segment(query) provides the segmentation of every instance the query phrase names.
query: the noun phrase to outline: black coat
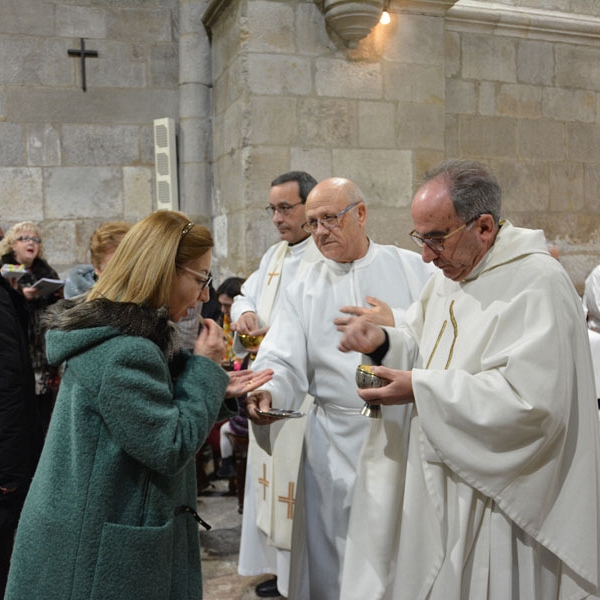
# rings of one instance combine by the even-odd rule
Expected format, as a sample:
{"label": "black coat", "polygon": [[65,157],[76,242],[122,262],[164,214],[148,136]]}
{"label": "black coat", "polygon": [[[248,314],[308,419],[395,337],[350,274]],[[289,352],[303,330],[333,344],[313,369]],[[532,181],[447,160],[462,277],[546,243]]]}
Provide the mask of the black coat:
{"label": "black coat", "polygon": [[5,494],[0,493],[0,528],[9,528],[15,526],[41,451],[43,436],[35,401],[35,390],[34,377],[29,354],[27,336],[27,309],[23,296],[11,288],[4,278],[0,276],[0,488],[16,488],[16,492]]}

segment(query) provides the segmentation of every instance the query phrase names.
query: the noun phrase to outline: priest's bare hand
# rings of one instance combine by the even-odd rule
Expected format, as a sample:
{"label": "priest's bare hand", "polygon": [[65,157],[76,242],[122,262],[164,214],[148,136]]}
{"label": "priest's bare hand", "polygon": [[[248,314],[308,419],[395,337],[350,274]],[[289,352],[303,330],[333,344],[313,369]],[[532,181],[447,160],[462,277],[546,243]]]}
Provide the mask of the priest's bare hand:
{"label": "priest's bare hand", "polygon": [[375,325],[384,326],[394,326],[395,322],[392,310],[388,304],[374,297],[367,296],[366,301],[371,307],[351,306],[344,306],[340,308],[340,312],[344,313],[351,316],[345,317],[339,317],[333,320],[339,331],[344,331],[347,326],[354,320],[354,317],[363,317],[369,322]]}
{"label": "priest's bare hand", "polygon": [[238,320],[231,324],[231,330],[236,331],[243,334],[250,334],[259,327],[259,322],[256,313],[251,311],[246,311],[248,312],[243,313]]}
{"label": "priest's bare hand", "polygon": [[226,351],[225,337],[222,329],[213,319],[204,319],[202,328],[196,340],[194,347],[193,354],[203,356],[212,360],[220,364],[221,361]]}
{"label": "priest's bare hand", "polygon": [[351,323],[344,327],[345,332],[337,348],[343,352],[356,351],[365,354],[369,354],[375,350],[385,342],[385,332],[379,327],[370,323],[366,317],[360,317],[353,320]]}
{"label": "priest's bare hand", "polygon": [[271,393],[265,390],[258,390],[248,395],[245,402],[246,409],[248,417],[250,420],[259,425],[266,425],[274,422],[278,419],[259,414],[257,410],[267,412],[271,409],[272,403],[272,398]]}
{"label": "priest's bare hand", "polygon": [[377,376],[390,381],[390,383],[380,388],[367,388],[359,389],[358,393],[361,398],[370,404],[394,405],[395,404],[406,404],[414,401],[412,382],[412,375],[411,371],[403,371],[394,369],[390,369],[382,366],[372,366],[371,371]]}
{"label": "priest's bare hand", "polygon": [[274,373],[272,369],[266,369],[256,372],[251,370],[233,371],[228,372],[230,379],[229,385],[227,387],[225,395],[226,398],[235,398],[250,393],[271,379]]}

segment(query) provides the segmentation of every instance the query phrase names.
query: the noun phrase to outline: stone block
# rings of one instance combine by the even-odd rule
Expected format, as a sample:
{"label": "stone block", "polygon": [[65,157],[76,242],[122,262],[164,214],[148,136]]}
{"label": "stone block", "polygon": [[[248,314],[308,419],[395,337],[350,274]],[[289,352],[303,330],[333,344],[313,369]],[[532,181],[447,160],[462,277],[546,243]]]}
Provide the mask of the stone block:
{"label": "stone block", "polygon": [[42,193],[43,188],[42,169],[38,168],[16,167],[0,167],[0,217],[3,223],[10,221],[15,223],[24,220],[41,221],[44,217]]}
{"label": "stone block", "polygon": [[168,8],[162,9],[152,7],[146,10],[142,8],[124,9],[108,12],[106,20],[106,39],[127,41],[136,40],[141,40],[154,43],[159,42],[167,42],[172,40],[172,25],[171,12]]}
{"label": "stone block", "polygon": [[562,212],[565,211],[578,211],[584,207],[584,166],[580,163],[570,163],[562,162],[555,164],[551,164],[549,169],[550,191],[551,189],[549,207],[550,211]]}
{"label": "stone block", "polygon": [[116,89],[88,90],[87,94],[72,91],[30,88],[15,86],[7,90],[7,114],[11,114],[11,120],[17,122],[41,123],[50,122],[75,123],[94,123],[114,125],[124,124],[129,125],[133,124],[148,125],[156,118],[163,117],[178,118],[178,90]]}
{"label": "stone block", "polygon": [[546,42],[530,41],[520,40],[517,45],[517,82],[534,85],[553,85],[554,73],[554,48],[553,44]]}
{"label": "stone block", "polygon": [[446,109],[448,113],[453,113],[472,114],[476,112],[477,106],[477,96],[475,83],[458,79],[448,79],[446,83],[445,98],[446,96]]}
{"label": "stone block", "polygon": [[586,211],[596,213],[596,214],[600,213],[600,164],[586,164],[584,167],[584,206]]}
{"label": "stone block", "polygon": [[459,117],[459,150],[461,156],[498,158],[514,156],[516,151],[516,121],[505,117],[493,117],[464,115]]}
{"label": "stone block", "polygon": [[381,99],[383,95],[383,79],[380,63],[353,63],[335,58],[316,58],[315,88],[317,95],[324,96],[361,99]]}
{"label": "stone block", "polygon": [[575,162],[580,161],[586,163],[598,163],[600,154],[600,125],[595,125],[573,122],[567,124],[567,155],[569,160]]}
{"label": "stone block", "polygon": [[298,54],[306,56],[320,55],[325,53],[330,46],[331,42],[326,30],[324,17],[322,13],[314,2],[306,2],[299,4],[296,8],[296,15],[294,31],[296,48]]}
{"label": "stone block", "polygon": [[[186,83],[191,82],[195,82],[202,83],[206,85],[212,85],[211,72],[211,52],[210,43],[207,35],[198,34],[182,36],[179,41],[181,56],[179,61],[175,55],[173,68],[175,72],[176,80]],[[174,52],[177,53],[177,45],[173,43]]]}
{"label": "stone block", "polygon": [[242,157],[242,153],[240,149],[232,149],[232,151],[219,157],[215,162],[214,177],[214,201],[213,210],[215,215],[223,214],[229,212],[242,211],[246,209],[248,200],[246,194],[247,185],[243,176]]}
{"label": "stone block", "polygon": [[296,147],[290,148],[290,170],[301,170],[310,174],[318,181],[332,176],[332,163],[331,150],[327,149]]}
{"label": "stone block", "polygon": [[[179,64],[178,47],[174,44],[161,44],[150,47],[150,54],[149,68],[150,80],[150,85],[155,87],[170,88],[176,88],[179,82]],[[189,81],[185,78],[184,81]]]}
{"label": "stone block", "polygon": [[516,40],[508,37],[502,37],[474,35],[463,38],[462,51],[462,69],[461,73],[463,78],[487,81],[516,82]]}
{"label": "stone block", "polygon": [[101,218],[108,220],[116,220],[122,218],[123,212],[122,167],[52,167],[46,169],[44,175],[45,199],[45,219]]}
{"label": "stone block", "polygon": [[454,78],[460,76],[461,58],[461,38],[459,33],[446,31],[445,36],[445,75],[449,78]]}
{"label": "stone block", "polygon": [[142,126],[139,128],[140,136],[139,143],[140,141],[140,149],[141,159],[140,161],[142,165],[154,165],[155,158],[154,149],[154,132],[153,125],[151,124],[147,126]]}
{"label": "stone block", "polygon": [[0,166],[22,166],[26,164],[25,139],[25,129],[21,124],[6,122],[0,123],[0,140],[3,140],[0,144]]}
{"label": "stone block", "polygon": [[242,57],[238,56],[236,60],[232,61],[228,68],[224,70],[219,78],[214,81],[213,86],[213,100],[214,110],[217,114],[222,112],[234,102],[240,98],[247,87],[248,77],[248,71],[244,69]]}
{"label": "stone block", "polygon": [[333,149],[332,153],[333,165],[333,175],[349,178],[358,185],[365,197],[368,206],[386,207],[395,208],[409,205],[412,199],[412,184],[413,180],[412,163],[412,153],[407,150],[377,150]]}
{"label": "stone block", "polygon": [[153,195],[154,173],[152,169],[148,167],[123,167],[123,219],[134,223],[151,213],[153,208]]}
{"label": "stone block", "polygon": [[497,109],[499,115],[528,118],[541,116],[542,112],[542,92],[541,88],[533,86],[514,84],[499,84],[496,100]]}
{"label": "stone block", "polygon": [[[63,39],[46,39],[31,37],[21,38],[5,37],[0,39],[0,80],[4,86],[14,85],[19,86],[68,86],[74,83],[74,70],[73,59],[67,55],[67,49],[71,47],[71,42]],[[32,88],[25,88],[28,94]],[[9,114],[10,119],[14,119],[13,115]]]}
{"label": "stone block", "polygon": [[570,0],[570,8],[574,13],[578,14],[595,16],[600,18],[600,4],[595,0]]}
{"label": "stone block", "polygon": [[479,82],[478,87],[479,92],[478,97],[478,106],[480,114],[486,116],[495,116],[498,114],[497,101],[497,86],[500,85],[492,82]]}
{"label": "stone block", "polygon": [[30,166],[59,166],[61,163],[61,144],[59,132],[52,124],[32,124],[27,126],[27,164]]}
{"label": "stone block", "polygon": [[292,56],[258,54],[252,54],[247,57],[248,80],[248,87],[251,92],[256,94],[269,95],[291,94],[304,96],[312,93],[311,67],[310,62],[307,58]]}
{"label": "stone block", "polygon": [[258,52],[294,54],[296,50],[294,40],[294,7],[280,2],[271,2],[263,0],[255,0],[247,3],[247,26],[248,30],[247,47],[248,52]]}
{"label": "stone block", "polygon": [[502,189],[502,214],[512,220],[515,225],[527,226],[520,221],[520,217],[513,219],[512,215],[529,212],[548,211],[550,190],[549,185],[549,168],[547,163],[520,160],[512,158],[507,160],[494,160],[489,163],[497,178]]}
{"label": "stone block", "polygon": [[568,87],[599,91],[600,89],[600,49],[587,47],[583,47],[572,45],[557,45],[555,46],[556,68],[555,85],[562,87]]}
{"label": "stone block", "polygon": [[207,163],[193,163],[184,165],[180,168],[179,179],[179,202],[180,210],[187,214],[191,219],[211,229],[212,201],[211,190],[212,178],[210,169],[211,165]]}
{"label": "stone block", "polygon": [[180,110],[179,115],[180,119],[196,117],[201,114],[207,118],[211,118],[211,91],[208,86],[198,83],[187,83],[179,86],[180,96]]}
{"label": "stone block", "polygon": [[102,39],[106,38],[106,21],[107,13],[106,9],[89,6],[81,6],[56,4],[56,35],[63,37],[80,38],[91,38]]}
{"label": "stone block", "polygon": [[524,119],[519,121],[517,136],[518,138],[518,156],[524,159],[529,159],[559,161],[564,160],[566,153],[565,143],[566,133],[564,124],[550,119]]}
{"label": "stone block", "polygon": [[460,137],[459,128],[459,119],[458,115],[446,114],[444,135],[446,140],[445,145],[446,155],[449,157],[460,157],[459,141]]}
{"label": "stone block", "polygon": [[202,16],[206,8],[206,2],[202,0],[181,0],[179,3],[179,11],[178,28],[181,36],[191,33],[197,33],[206,34],[206,30],[202,20]]}
{"label": "stone block", "polygon": [[22,0],[0,0],[0,14],[3,16],[0,19],[0,34],[22,34],[30,36],[51,36],[55,35],[55,15],[56,3],[49,3],[44,0],[28,0],[25,2]]}
{"label": "stone block", "polygon": [[298,121],[299,137],[307,147],[313,147],[317,148],[352,147],[356,146],[358,141],[358,111],[356,102],[347,100],[322,98],[321,99],[309,98],[300,100],[298,112]]}
{"label": "stone block", "polygon": [[424,66],[396,63],[383,63],[384,96],[385,100],[398,100],[406,102],[431,103],[443,103],[445,96],[445,79],[443,66]]}
{"label": "stone block", "polygon": [[208,161],[212,158],[211,149],[212,127],[209,120],[200,118],[194,119],[189,118],[180,121],[178,145],[179,151],[179,159],[181,163],[196,162],[204,162]]}
{"label": "stone block", "polygon": [[443,105],[429,104],[405,103],[401,102],[397,104],[396,119],[396,147],[412,149],[432,149],[443,150],[445,145],[444,129],[445,123],[445,111]]}
{"label": "stone block", "polygon": [[50,265],[59,272],[63,269],[68,272],[68,269],[64,269],[64,266],[73,264],[77,262],[77,250],[76,239],[77,225],[74,221],[58,220],[44,223],[43,239],[45,255]]}
{"label": "stone block", "polygon": [[242,147],[247,128],[245,125],[243,107],[241,102],[237,102],[228,108],[222,117],[220,116],[215,119],[213,129],[213,152],[215,157],[219,158]]}
{"label": "stone block", "polygon": [[395,15],[394,22],[387,26],[386,30],[395,27],[394,33],[388,41],[385,51],[386,60],[397,62],[438,66],[444,64],[445,58],[445,43],[444,20],[440,18],[431,16],[406,13]]}
{"label": "stone block", "polygon": [[283,96],[279,97],[261,96],[254,96],[249,100],[248,132],[247,141],[251,144],[267,144],[273,146],[279,145],[286,146],[298,143],[297,98]]}
{"label": "stone block", "polygon": [[242,164],[244,177],[247,183],[247,198],[248,206],[262,208],[267,205],[266,201],[270,183],[274,177],[289,170],[290,166],[289,147],[285,146],[268,146],[264,145],[255,147],[249,146],[242,150]]}
{"label": "stone block", "polygon": [[581,90],[572,90],[548,87],[543,89],[542,104],[543,115],[549,118],[566,121],[578,121],[590,123],[594,123],[596,116],[596,95],[593,91]]}
{"label": "stone block", "polygon": [[63,126],[63,136],[62,141],[64,166],[77,165],[97,166],[109,165],[121,165],[134,163],[140,161],[139,144],[139,128],[135,126],[76,125],[68,124]]}
{"label": "stone block", "polygon": [[241,22],[242,17],[241,12],[240,0],[234,0],[228,4],[227,10],[223,12],[218,20],[211,28],[212,62],[212,67],[213,79],[218,79],[231,62],[237,58],[241,51],[243,40],[246,36],[246,32],[242,33]]}
{"label": "stone block", "polygon": [[358,101],[358,143],[361,148],[396,148],[395,121],[395,108],[394,103],[389,102],[369,101]]}
{"label": "stone block", "polygon": [[[145,88],[147,84],[146,63],[130,56],[130,43],[98,40],[93,48],[98,50],[98,58],[92,58],[86,61],[86,74],[88,93],[93,88],[108,88],[112,87],[123,88]],[[81,77],[79,64],[76,68],[77,73],[76,80],[80,85]]]}

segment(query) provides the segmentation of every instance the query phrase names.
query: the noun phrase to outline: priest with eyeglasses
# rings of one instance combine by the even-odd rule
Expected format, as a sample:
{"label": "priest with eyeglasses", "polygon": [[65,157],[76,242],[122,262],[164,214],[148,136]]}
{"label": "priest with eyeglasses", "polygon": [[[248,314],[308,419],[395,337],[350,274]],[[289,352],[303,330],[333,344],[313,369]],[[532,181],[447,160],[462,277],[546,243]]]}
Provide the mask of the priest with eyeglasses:
{"label": "priest with eyeglasses", "polygon": [[[592,363],[581,302],[565,269],[549,254],[543,231],[520,228],[501,218],[501,188],[488,166],[469,160],[452,160],[431,169],[412,201],[411,212],[415,228],[410,237],[422,248],[422,260],[439,268],[399,328],[376,327],[360,318],[347,327],[339,349],[352,354],[358,350],[379,361],[374,373],[390,382],[384,388],[359,390],[364,401],[381,406],[382,418],[372,427],[359,465],[347,542],[341,597],[345,600],[574,600],[598,598],[600,574],[600,438]],[[405,434],[407,406],[410,411],[410,435]]]}
{"label": "priest with eyeglasses", "polygon": [[365,198],[356,184],[347,179],[336,177],[321,181],[309,194],[305,207],[306,231],[310,233],[322,256],[285,289],[281,305],[259,350],[254,369],[268,364],[274,371],[273,382],[248,395],[247,404],[249,417],[257,423],[268,425],[275,421],[256,412],[271,408],[298,409],[307,392],[315,398],[306,417],[306,425],[296,500],[292,538],[289,598],[296,600],[339,600],[341,569],[357,461],[369,426],[369,419],[360,414],[364,404],[356,391],[355,372],[361,358],[359,353],[342,354],[336,348],[342,336],[335,323],[347,323],[360,314],[368,315],[373,322],[392,325],[400,323],[408,306],[416,299],[432,271],[415,252],[376,243],[366,235],[367,209]]}

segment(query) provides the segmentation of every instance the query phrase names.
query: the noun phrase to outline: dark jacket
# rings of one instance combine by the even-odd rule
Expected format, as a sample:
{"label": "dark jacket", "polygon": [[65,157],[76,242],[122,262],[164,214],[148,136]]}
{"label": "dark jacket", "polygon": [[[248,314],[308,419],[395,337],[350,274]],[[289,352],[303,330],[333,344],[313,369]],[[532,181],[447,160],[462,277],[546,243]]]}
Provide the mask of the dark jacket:
{"label": "dark jacket", "polygon": [[0,494],[0,528],[10,528],[15,526],[41,451],[43,437],[35,403],[34,384],[34,377],[29,355],[26,335],[27,327],[27,313],[24,297],[12,289],[4,278],[0,276],[0,475],[0,487],[16,490],[8,494]]}
{"label": "dark jacket", "polygon": [[[44,332],[41,322],[46,309],[60,299],[61,292],[26,301],[29,318],[28,332],[29,350],[34,371],[37,375],[37,394],[44,394],[55,390],[58,385],[59,375],[59,367],[50,367],[46,359]],[[19,288],[28,287],[32,285],[38,280],[42,278],[58,279],[58,274],[44,259],[36,258],[28,272],[19,279]],[[2,255],[0,260],[1,264],[18,264],[12,252]]]}
{"label": "dark jacket", "polygon": [[177,352],[178,335],[166,311],[100,300],[84,303],[64,300],[50,309],[48,316],[47,352],[51,364],[67,363],[40,463],[24,507],[17,532],[6,596],[7,600],[42,598],[46,600],[142,599],[147,600],[199,600],[202,596],[198,524],[182,507],[196,508],[195,456],[217,417],[229,379],[224,370],[210,359]]}

